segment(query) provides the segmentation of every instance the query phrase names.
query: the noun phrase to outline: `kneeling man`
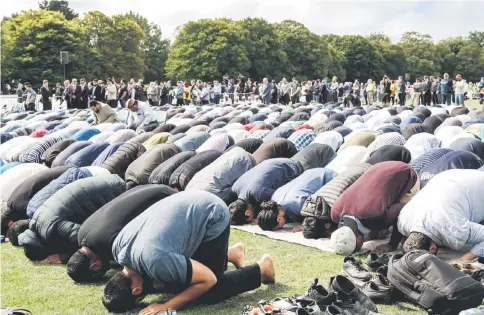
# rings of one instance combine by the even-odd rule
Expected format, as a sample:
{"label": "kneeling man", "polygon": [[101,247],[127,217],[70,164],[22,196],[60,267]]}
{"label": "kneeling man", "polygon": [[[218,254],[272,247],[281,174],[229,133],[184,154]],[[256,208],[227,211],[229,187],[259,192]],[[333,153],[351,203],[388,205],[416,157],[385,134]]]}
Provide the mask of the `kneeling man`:
{"label": "kneeling man", "polygon": [[482,189],[484,182],[484,172],[476,170],[454,169],[437,174],[402,210],[398,218],[398,229],[401,234],[408,237],[403,246],[404,253],[416,249],[423,249],[435,254],[441,245],[454,250],[461,250],[466,244],[473,245],[470,251],[461,256],[460,260],[473,260],[478,257],[484,257],[484,226],[480,224],[484,219],[484,196]]}
{"label": "kneeling man", "polygon": [[[131,308],[151,290],[153,282],[162,284],[164,291],[182,292],[163,304],[152,304],[140,312],[141,315],[146,315],[169,309],[178,310],[189,303],[197,301],[204,303],[214,303],[247,291],[257,288],[263,283],[272,283],[275,279],[274,265],[270,256],[264,255],[258,264],[244,267],[245,247],[239,243],[229,248],[228,244],[230,231],[230,215],[227,207],[221,199],[210,193],[202,191],[179,192],[153,205],[125,226],[115,240],[112,248],[114,259],[125,268],[109,281],[104,290],[103,303],[109,311],[124,312]],[[226,272],[227,262],[233,263],[238,270]]]}

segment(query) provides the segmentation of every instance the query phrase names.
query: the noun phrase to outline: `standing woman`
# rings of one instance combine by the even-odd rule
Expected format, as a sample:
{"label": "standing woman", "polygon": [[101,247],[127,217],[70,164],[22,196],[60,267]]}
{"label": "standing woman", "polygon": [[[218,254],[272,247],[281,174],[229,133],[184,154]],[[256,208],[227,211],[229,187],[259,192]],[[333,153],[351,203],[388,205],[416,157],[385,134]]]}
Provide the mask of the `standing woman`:
{"label": "standing woman", "polygon": [[150,105],[153,105],[152,98],[153,92],[154,94],[154,82],[150,82],[149,86],[147,90],[147,97]]}
{"label": "standing woman", "polygon": [[393,106],[395,103],[396,88],[395,80],[393,80],[391,81],[390,90],[390,99]]}
{"label": "standing woman", "polygon": [[298,82],[295,80],[294,79],[293,84],[291,90],[291,95],[292,104],[298,103],[301,93],[301,89]]}
{"label": "standing woman", "polygon": [[312,81],[307,81],[306,102],[311,102],[313,99],[313,94],[314,88],[313,90],[313,85]]}
{"label": "standing woman", "polygon": [[108,79],[107,81],[106,96],[107,104],[112,108],[116,108],[117,106],[117,101],[116,103],[117,97],[117,88],[112,79]]}
{"label": "standing woman", "polygon": [[303,81],[301,85],[301,96],[299,100],[297,101],[302,102],[306,102],[307,100],[307,91],[308,87],[307,86],[307,82],[305,81]]}
{"label": "standing woman", "polygon": [[255,81],[252,88],[252,96],[254,101],[257,101],[259,98],[260,93],[259,88],[259,86],[257,82]]}
{"label": "standing woman", "polygon": [[[20,83],[19,83],[16,91],[17,99],[17,103],[22,104],[23,104],[23,94],[24,96],[23,85]],[[58,85],[60,86],[59,82]]]}
{"label": "standing woman", "polygon": [[286,78],[283,78],[281,88],[282,104],[287,105],[289,104],[290,100],[290,86],[288,83]]}
{"label": "standing woman", "polygon": [[376,89],[374,82],[370,79],[369,78],[367,82],[366,93],[367,93],[366,98],[365,100],[367,105],[371,105],[373,104],[374,96]]}
{"label": "standing woman", "polygon": [[457,74],[455,84],[455,88],[454,88],[456,104],[458,106],[460,105],[465,106],[464,104],[464,100],[465,86],[466,84],[464,80],[462,80],[461,74]]}
{"label": "standing woman", "polygon": [[183,95],[184,103],[185,105],[189,105],[192,99],[191,91],[191,87],[189,83],[188,82],[184,82],[184,97]]}

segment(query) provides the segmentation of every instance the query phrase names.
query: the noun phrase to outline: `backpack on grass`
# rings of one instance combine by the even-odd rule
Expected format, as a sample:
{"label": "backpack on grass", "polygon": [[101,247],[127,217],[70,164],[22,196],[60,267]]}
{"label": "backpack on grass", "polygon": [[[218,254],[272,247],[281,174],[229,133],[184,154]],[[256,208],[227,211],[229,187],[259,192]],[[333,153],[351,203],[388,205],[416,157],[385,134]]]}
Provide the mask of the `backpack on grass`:
{"label": "backpack on grass", "polygon": [[419,305],[425,309],[431,314],[437,315],[449,315],[458,314],[460,311],[481,305],[484,297],[484,286],[479,282],[426,251],[422,250],[415,250],[404,255],[398,254],[394,255],[390,260],[388,266],[388,278],[390,282],[395,288],[406,296],[410,301]]}

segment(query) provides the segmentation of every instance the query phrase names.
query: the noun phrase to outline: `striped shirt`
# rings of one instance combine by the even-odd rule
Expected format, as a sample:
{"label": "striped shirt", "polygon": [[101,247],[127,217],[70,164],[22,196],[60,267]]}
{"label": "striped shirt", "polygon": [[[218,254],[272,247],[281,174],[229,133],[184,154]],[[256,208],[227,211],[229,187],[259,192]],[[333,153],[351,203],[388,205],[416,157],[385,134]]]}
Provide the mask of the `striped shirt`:
{"label": "striped shirt", "polygon": [[400,134],[396,132],[388,132],[390,133],[385,133],[378,136],[375,139],[368,147],[367,158],[374,152],[376,151],[380,148],[386,145],[398,145],[403,146],[405,143],[405,138]]}
{"label": "striped shirt", "polygon": [[42,141],[36,144],[26,151],[20,155],[19,160],[22,163],[41,163],[42,159],[41,158],[44,152],[59,141],[63,139],[63,138],[59,136],[55,136],[53,137],[49,137]]}
{"label": "striped shirt", "polygon": [[435,148],[429,150],[415,159],[410,162],[410,165],[417,174],[421,174],[420,173],[422,169],[436,161],[445,155],[453,150],[445,148]]}

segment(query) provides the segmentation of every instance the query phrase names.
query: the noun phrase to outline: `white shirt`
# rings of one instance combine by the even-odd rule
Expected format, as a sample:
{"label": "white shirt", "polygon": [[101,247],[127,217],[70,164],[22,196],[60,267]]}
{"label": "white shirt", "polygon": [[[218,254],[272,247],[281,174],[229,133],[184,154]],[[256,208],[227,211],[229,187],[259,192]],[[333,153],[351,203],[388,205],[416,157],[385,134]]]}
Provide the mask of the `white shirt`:
{"label": "white shirt", "polygon": [[133,121],[138,128],[147,125],[152,122],[157,120],[156,119],[156,118],[153,110],[148,103],[138,101],[138,110],[139,111],[135,112],[130,111],[130,114],[128,118],[128,123],[129,125],[133,123]]}
{"label": "white shirt", "polygon": [[411,232],[419,232],[425,234],[440,246],[444,246],[457,251],[467,244],[472,244],[471,252],[480,257],[484,257],[484,226],[479,224],[484,218],[484,194],[482,190],[484,183],[484,172],[476,170],[452,169],[438,174],[402,209],[398,218],[398,229],[404,236],[408,236]]}
{"label": "white shirt", "polygon": [[461,81],[455,81],[455,94],[464,94],[465,86],[466,84],[464,80],[459,80]]}

